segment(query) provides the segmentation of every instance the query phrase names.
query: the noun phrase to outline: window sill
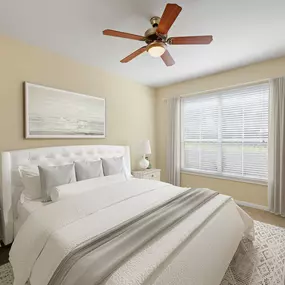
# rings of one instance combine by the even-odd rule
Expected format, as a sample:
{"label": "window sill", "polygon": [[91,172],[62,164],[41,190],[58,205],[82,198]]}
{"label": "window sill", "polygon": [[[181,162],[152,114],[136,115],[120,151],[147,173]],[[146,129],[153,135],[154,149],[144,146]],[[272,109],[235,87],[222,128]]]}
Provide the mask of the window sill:
{"label": "window sill", "polygon": [[226,180],[234,181],[239,182],[254,184],[266,186],[268,185],[268,182],[263,180],[252,179],[246,178],[241,178],[215,174],[203,172],[198,172],[191,170],[185,169],[181,169],[180,173],[183,174],[189,174],[198,176],[202,176],[210,178]]}

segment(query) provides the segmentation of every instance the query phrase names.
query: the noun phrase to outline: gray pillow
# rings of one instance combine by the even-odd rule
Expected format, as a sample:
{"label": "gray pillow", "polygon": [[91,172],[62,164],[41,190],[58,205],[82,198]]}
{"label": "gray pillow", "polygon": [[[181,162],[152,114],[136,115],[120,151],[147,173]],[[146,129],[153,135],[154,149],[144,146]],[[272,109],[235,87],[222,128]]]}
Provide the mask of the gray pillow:
{"label": "gray pillow", "polygon": [[103,174],[102,161],[100,160],[93,161],[89,161],[85,160],[87,161],[75,161],[75,165],[76,177],[77,181],[79,181],[104,176]]}
{"label": "gray pillow", "polygon": [[103,167],[104,174],[105,176],[118,174],[120,173],[124,173],[124,164],[123,157],[114,157],[112,158],[100,158],[102,159]]}
{"label": "gray pillow", "polygon": [[69,165],[51,166],[38,166],[39,170],[41,185],[42,196],[42,200],[43,202],[47,202],[51,200],[50,196],[50,192],[53,187],[56,187],[62,185],[76,182],[75,169],[74,164],[67,164]]}

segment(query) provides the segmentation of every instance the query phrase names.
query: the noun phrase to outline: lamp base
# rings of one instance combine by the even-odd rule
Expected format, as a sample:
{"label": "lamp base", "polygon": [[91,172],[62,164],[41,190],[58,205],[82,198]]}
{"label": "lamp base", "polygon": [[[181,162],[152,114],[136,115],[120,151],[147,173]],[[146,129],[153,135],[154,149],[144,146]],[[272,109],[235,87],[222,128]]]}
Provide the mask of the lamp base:
{"label": "lamp base", "polygon": [[141,169],[147,169],[149,165],[149,162],[145,157],[144,155],[143,158],[140,160],[139,165]]}
{"label": "lamp base", "polygon": [[152,169],[151,161],[150,161],[149,157],[145,157],[147,158],[145,159],[149,161],[149,167],[148,165],[147,169]]}

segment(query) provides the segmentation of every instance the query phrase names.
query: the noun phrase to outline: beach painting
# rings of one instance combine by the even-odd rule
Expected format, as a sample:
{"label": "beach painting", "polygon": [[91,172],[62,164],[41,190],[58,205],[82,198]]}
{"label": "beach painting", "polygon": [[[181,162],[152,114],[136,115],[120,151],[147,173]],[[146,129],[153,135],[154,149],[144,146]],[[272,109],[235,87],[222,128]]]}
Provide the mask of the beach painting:
{"label": "beach painting", "polygon": [[25,138],[105,138],[105,99],[97,97],[51,88],[24,82],[25,116]]}

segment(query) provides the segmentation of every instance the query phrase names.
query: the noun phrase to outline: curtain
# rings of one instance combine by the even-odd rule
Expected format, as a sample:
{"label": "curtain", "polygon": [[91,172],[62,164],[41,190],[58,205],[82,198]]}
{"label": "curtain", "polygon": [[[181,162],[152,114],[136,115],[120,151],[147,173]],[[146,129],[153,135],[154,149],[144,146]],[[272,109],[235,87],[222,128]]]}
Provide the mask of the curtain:
{"label": "curtain", "polygon": [[268,146],[269,154],[268,183],[269,205],[269,210],[274,213],[280,215],[285,216],[285,78],[278,78],[271,81],[270,108],[270,114],[269,121],[270,119],[269,134],[269,142]]}
{"label": "curtain", "polygon": [[166,167],[168,182],[176,186],[180,186],[180,98],[171,98],[167,100],[167,169]]}

